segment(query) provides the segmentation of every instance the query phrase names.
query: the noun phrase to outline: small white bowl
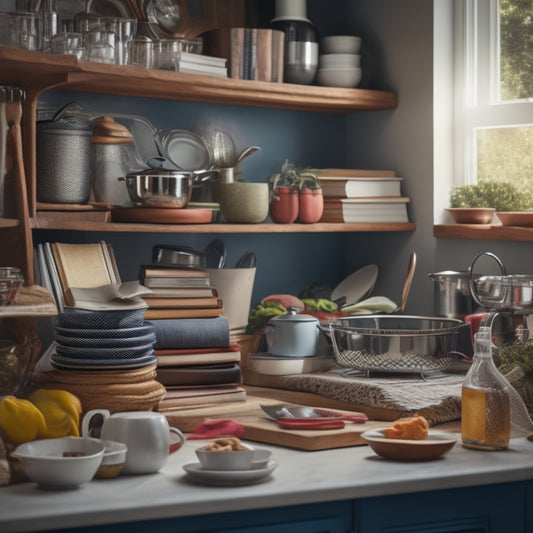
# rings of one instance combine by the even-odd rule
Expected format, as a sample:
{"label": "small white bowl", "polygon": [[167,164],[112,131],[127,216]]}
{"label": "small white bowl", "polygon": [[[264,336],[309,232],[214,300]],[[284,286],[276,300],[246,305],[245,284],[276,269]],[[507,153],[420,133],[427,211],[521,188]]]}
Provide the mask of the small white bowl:
{"label": "small white bowl", "polygon": [[337,87],[352,88],[357,87],[361,80],[362,74],[361,68],[341,68],[337,69],[331,68],[322,68],[317,70],[317,81],[319,85],[333,87]]}
{"label": "small white bowl", "polygon": [[361,47],[361,38],[357,36],[347,35],[338,35],[334,36],[327,36],[322,38],[320,42],[320,49],[323,54],[359,54]]}
{"label": "small white bowl", "polygon": [[97,439],[78,437],[66,437],[62,438],[37,440],[19,445],[11,455],[19,460],[24,471],[29,478],[38,484],[40,488],[53,489],[71,489],[91,481],[101,463],[104,453],[104,444]]}
{"label": "small white bowl", "polygon": [[252,468],[252,464],[254,457],[255,450],[249,446],[245,446],[248,450],[234,451],[217,451],[207,450],[203,448],[199,448],[195,450],[197,456],[203,469],[208,470],[248,470]]}
{"label": "small white bowl", "polygon": [[124,468],[126,462],[127,446],[126,444],[116,441],[108,440],[101,440],[105,448],[102,461],[95,475],[96,477],[110,479],[118,476]]}
{"label": "small white bowl", "polygon": [[319,56],[319,68],[356,68],[360,67],[360,62],[361,56],[357,54],[323,54]]}

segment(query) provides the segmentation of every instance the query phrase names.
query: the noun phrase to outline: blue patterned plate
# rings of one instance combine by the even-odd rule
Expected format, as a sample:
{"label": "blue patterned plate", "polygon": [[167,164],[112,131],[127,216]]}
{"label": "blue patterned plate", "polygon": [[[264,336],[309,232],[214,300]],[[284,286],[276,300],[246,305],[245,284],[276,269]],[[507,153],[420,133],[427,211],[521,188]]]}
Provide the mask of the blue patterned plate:
{"label": "blue patterned plate", "polygon": [[152,333],[141,337],[121,338],[115,338],[111,337],[105,338],[92,338],[88,339],[56,335],[55,339],[58,345],[62,347],[96,348],[133,348],[149,344],[154,344],[156,340],[156,334]]}
{"label": "blue patterned plate", "polygon": [[92,348],[68,347],[57,345],[56,350],[57,355],[69,357],[76,360],[93,359],[131,359],[153,354],[153,345],[151,343],[140,346],[125,348]]}
{"label": "blue patterned plate", "polygon": [[77,370],[106,370],[119,369],[123,370],[143,367],[148,366],[157,362],[157,357],[150,355],[128,360],[114,359],[76,360],[54,354],[51,357],[51,361],[54,366],[58,368]]}
{"label": "blue patterned plate", "polygon": [[145,308],[115,311],[92,311],[73,308],[66,308],[63,313],[58,314],[59,325],[68,328],[99,329],[133,327],[139,327],[143,325]]}
{"label": "blue patterned plate", "polygon": [[148,322],[144,322],[144,325],[137,327],[109,328],[103,329],[68,328],[60,326],[55,327],[56,334],[66,337],[73,337],[83,339],[98,338],[102,339],[107,338],[126,338],[141,337],[154,332],[154,328],[152,324]]}

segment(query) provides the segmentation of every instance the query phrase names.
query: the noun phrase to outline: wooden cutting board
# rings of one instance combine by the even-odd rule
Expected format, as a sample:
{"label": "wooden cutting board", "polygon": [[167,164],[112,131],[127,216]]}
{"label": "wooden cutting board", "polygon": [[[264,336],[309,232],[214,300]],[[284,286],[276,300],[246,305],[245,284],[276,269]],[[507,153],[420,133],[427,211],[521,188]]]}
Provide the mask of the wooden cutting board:
{"label": "wooden cutting board", "polygon": [[[272,405],[282,403],[289,406],[304,405],[319,406],[308,402],[299,404],[268,396],[268,392],[263,395],[258,387],[253,391],[247,390],[248,396],[246,402],[241,402],[223,405],[219,404],[193,409],[174,411],[165,413],[170,425],[177,427],[185,432],[192,432],[196,426],[207,420],[214,419],[230,419],[244,425],[245,431],[242,439],[311,451],[362,445],[366,444],[360,435],[365,431],[380,427],[389,427],[393,421],[371,420],[362,424],[346,422],[345,427],[341,429],[329,430],[289,430],[281,428],[276,422],[272,420],[261,410],[260,405],[265,404]],[[339,410],[337,406],[326,405],[320,407],[329,407]]]}

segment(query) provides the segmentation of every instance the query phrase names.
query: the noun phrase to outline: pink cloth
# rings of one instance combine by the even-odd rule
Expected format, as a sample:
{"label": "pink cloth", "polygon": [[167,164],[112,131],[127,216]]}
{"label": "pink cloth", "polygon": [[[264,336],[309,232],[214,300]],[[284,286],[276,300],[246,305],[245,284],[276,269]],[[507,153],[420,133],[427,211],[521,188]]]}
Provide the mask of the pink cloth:
{"label": "pink cloth", "polygon": [[231,420],[223,419],[219,420],[211,420],[204,422],[197,426],[187,438],[187,440],[195,440],[226,436],[232,436],[240,438],[244,435],[244,426],[241,424]]}

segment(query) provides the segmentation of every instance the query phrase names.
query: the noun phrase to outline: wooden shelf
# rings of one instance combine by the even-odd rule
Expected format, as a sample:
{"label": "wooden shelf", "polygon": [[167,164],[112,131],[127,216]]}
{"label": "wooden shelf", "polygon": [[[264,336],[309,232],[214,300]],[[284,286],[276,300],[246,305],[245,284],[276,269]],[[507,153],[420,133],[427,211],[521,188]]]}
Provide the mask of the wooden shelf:
{"label": "wooden shelf", "polygon": [[3,228],[10,228],[17,227],[20,225],[20,221],[18,219],[0,218],[0,229]]}
{"label": "wooden shelf", "polygon": [[0,73],[3,83],[21,85],[32,92],[41,92],[48,89],[59,88],[76,91],[126,96],[232,105],[288,109],[317,112],[342,113],[396,108],[398,104],[397,95],[392,92],[362,89],[335,88],[279,83],[274,83],[196,75],[159,70],[82,61],[71,55],[48,54],[0,46]]}
{"label": "wooden shelf", "polygon": [[514,241],[529,242],[533,241],[533,227],[521,227],[497,225],[467,224],[450,224],[448,225],[435,225],[433,229],[433,235],[437,238],[463,239],[478,240],[497,240]]}
{"label": "wooden shelf", "polygon": [[48,211],[40,216],[42,212],[38,212],[36,217],[31,219],[31,229],[63,230],[112,232],[159,233],[219,234],[288,233],[360,232],[403,232],[414,231],[417,226],[413,223],[402,223],[398,224],[390,223],[355,224],[331,223],[302,224],[298,223],[286,224],[265,223],[261,224],[233,224],[225,223],[203,224],[157,224],[135,223],[119,223],[90,220],[91,213],[78,212],[55,212],[52,217]]}

